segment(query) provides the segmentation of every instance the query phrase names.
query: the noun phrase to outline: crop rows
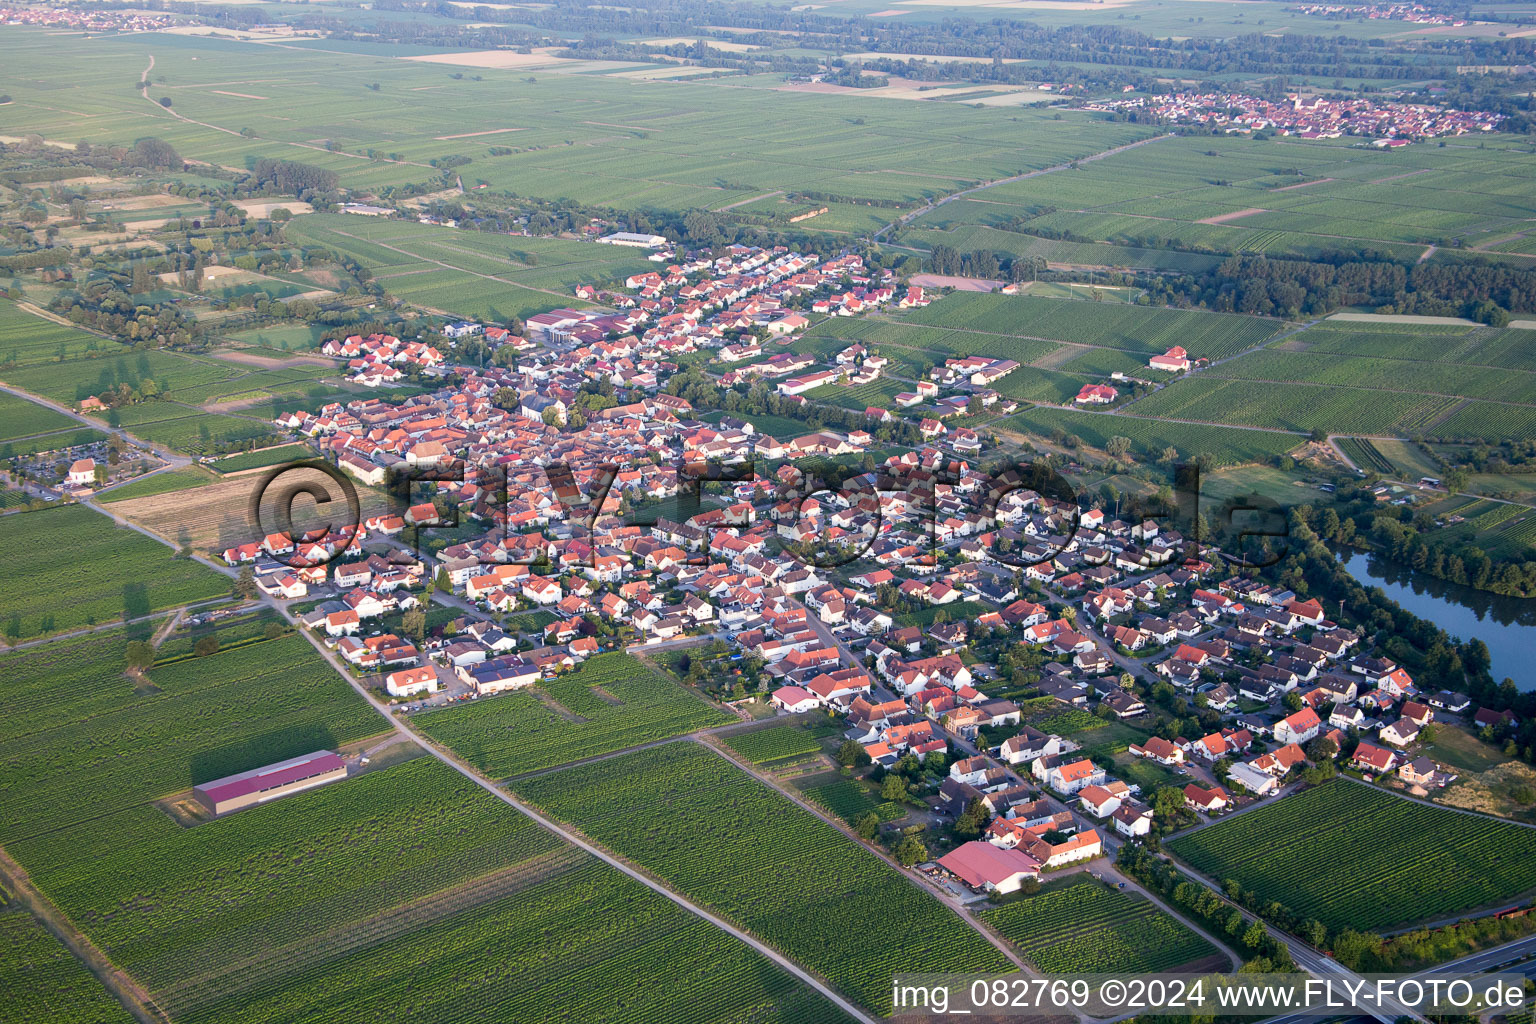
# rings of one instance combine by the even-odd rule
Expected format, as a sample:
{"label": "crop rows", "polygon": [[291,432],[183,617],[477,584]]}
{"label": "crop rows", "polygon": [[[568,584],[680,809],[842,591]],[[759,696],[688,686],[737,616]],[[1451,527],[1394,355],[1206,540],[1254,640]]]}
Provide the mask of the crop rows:
{"label": "crop rows", "polygon": [[765,765],[804,760],[820,751],[820,745],[816,738],[803,729],[792,725],[776,725],[770,727],[737,734],[727,737],[726,742],[731,748],[754,764]]}
{"label": "crop rows", "polygon": [[1536,830],[1429,806],[1348,781],[1337,781],[1175,840],[1171,850],[1198,870],[1219,881],[1235,880],[1266,902],[1277,901],[1298,915],[1315,918],[1332,928],[1376,929],[1453,915],[1485,904],[1511,899],[1536,888]]}
{"label": "crop rows", "polygon": [[108,993],[99,981],[65,947],[23,908],[7,902],[7,894],[0,888],[0,1010],[0,1024],[30,1024],[45,1021],[49,1024],[131,1024],[136,1019]]}
{"label": "crop rows", "polygon": [[0,838],[8,843],[187,789],[200,782],[376,733],[385,726],[300,636],[291,635],[150,669],[140,685],[122,675],[124,635],[116,630],[87,638],[27,649],[0,657],[0,670],[7,680],[7,715],[0,719],[0,788],[9,794],[0,809]]}
{"label": "crop rows", "polygon": [[1340,438],[1338,443],[1343,452],[1361,468],[1383,474],[1395,472],[1395,467],[1376,447],[1368,438]]}
{"label": "crop rows", "polygon": [[958,293],[908,316],[909,322],[962,329],[973,329],[1152,353],[1161,352],[1175,344],[1184,346],[1192,355],[1219,358],[1252,347],[1275,333],[1279,322],[1256,317],[1143,307],[1127,304],[1007,296],[985,293]]}
{"label": "crop rows", "polygon": [[894,973],[1007,971],[1008,962],[941,904],[839,832],[701,746],[679,742],[516,783],[519,793],[654,873],[686,895],[718,912],[824,977],[864,1005],[886,1013],[890,1007],[890,979]]}
{"label": "crop rows", "polygon": [[72,505],[10,515],[0,533],[0,565],[4,565],[7,584],[0,593],[0,626],[10,638],[23,638],[133,616],[225,594],[229,581],[195,562],[176,558],[165,545],[114,524],[100,513],[82,506]]}
{"label": "crop rows", "polygon": [[38,883],[114,960],[154,990],[274,953],[291,943],[559,847],[558,840],[434,759],[419,759],[251,809],[186,830],[157,808],[142,805],[42,839],[16,844],[18,858],[29,864]]}
{"label": "crop rows", "polygon": [[560,1020],[592,1021],[596,1024],[682,1024],[702,1020],[739,1024],[834,1024],[847,1019],[822,998],[745,946],[618,872],[590,859],[586,864],[475,909],[337,960],[314,965],[278,982],[261,979],[247,991],[212,1002],[184,1018],[187,1024],[288,1024],[295,1021],[327,1021],[336,1024],[456,1024],[466,1020],[529,1024]]}
{"label": "crop rows", "polygon": [[58,412],[6,393],[0,393],[0,441],[73,427],[77,421]]}
{"label": "crop rows", "polygon": [[1268,350],[1249,354],[1206,371],[1205,375],[1246,380],[1308,383],[1376,389],[1384,391],[1452,395],[1527,404],[1536,403],[1536,374],[1486,366],[1471,366],[1391,358],[1338,355],[1329,353]]}
{"label": "crop rows", "polygon": [[1457,410],[1427,431],[1432,436],[1446,439],[1497,442],[1505,440],[1525,441],[1536,438],[1536,410],[1492,403],[1474,401]]}
{"label": "crop rows", "polygon": [[1179,921],[1158,909],[1146,899],[1113,891],[1097,882],[1087,880],[1025,898],[980,915],[1023,951],[1024,955],[1046,974],[1107,973],[1137,974],[1172,970],[1217,953],[1214,947]]}
{"label": "crop rows", "polygon": [[421,729],[494,778],[502,778],[533,771],[731,721],[725,713],[626,654],[613,653],[592,658],[574,672],[531,688],[420,716]]}
{"label": "crop rows", "polygon": [[852,779],[839,775],[817,775],[795,783],[803,794],[851,824],[855,824],[869,813],[874,813],[882,821],[896,820],[908,814],[906,808],[894,802],[882,802],[877,800],[866,786]]}
{"label": "crop rows", "polygon": [[1070,410],[1035,408],[1020,413],[1006,420],[1008,428],[1049,438],[1059,431],[1088,445],[1103,447],[1112,436],[1124,436],[1132,440],[1132,452],[1139,456],[1157,458],[1170,446],[1187,461],[1203,455],[1216,467],[1263,461],[1296,447],[1300,440],[1295,435],[1228,428],[1217,425],[1171,423],[1122,415],[1098,415]]}
{"label": "crop rows", "polygon": [[314,450],[307,445],[301,444],[289,444],[263,450],[235,455],[219,459],[212,464],[212,468],[221,473],[227,474],[252,469],[284,464],[315,457]]}
{"label": "crop rows", "polygon": [[1277,383],[1204,377],[1179,381],[1137,403],[1134,408],[1139,415],[1205,421],[1301,432],[1319,428],[1331,433],[1372,434],[1412,433],[1455,405],[1457,399],[1418,394],[1343,388],[1314,384]]}

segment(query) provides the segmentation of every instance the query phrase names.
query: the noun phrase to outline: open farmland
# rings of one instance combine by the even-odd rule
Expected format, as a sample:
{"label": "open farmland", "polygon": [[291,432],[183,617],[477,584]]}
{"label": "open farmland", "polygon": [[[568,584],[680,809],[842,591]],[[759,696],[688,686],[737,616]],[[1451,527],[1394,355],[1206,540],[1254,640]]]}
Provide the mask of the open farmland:
{"label": "open farmland", "polygon": [[188,789],[197,783],[373,734],[387,727],[301,636],[290,635],[149,669],[139,680],[123,675],[125,634],[113,630],[0,655],[6,686],[7,714],[0,722],[0,745],[7,753],[0,765],[0,785],[9,795],[0,810],[0,839],[9,845],[20,837],[36,836]]}
{"label": "open farmland", "polygon": [[151,496],[200,487],[212,482],[216,478],[204,468],[194,465],[178,469],[162,470],[111,488],[104,492],[98,492],[95,500],[104,504]]}
{"label": "open farmland", "polygon": [[1257,345],[1280,330],[1280,322],[1254,317],[1184,310],[1149,308],[1126,304],[972,292],[952,294],[903,318],[903,322],[990,333],[1069,342],[1155,354],[1180,344],[1194,357],[1222,358]]}
{"label": "open farmland", "polygon": [[314,458],[315,450],[307,444],[289,444],[221,458],[210,464],[210,468],[220,473],[229,474]]}
{"label": "open farmland", "polygon": [[[796,959],[865,1006],[887,1013],[890,1007],[890,978],[894,972],[989,972],[1009,970],[1009,962],[946,907],[845,836],[705,748],[679,742],[517,783],[519,793]],[[742,865],[743,871],[721,871],[721,865]]]}
{"label": "open farmland", "polygon": [[77,421],[60,413],[7,393],[0,393],[0,442],[71,428],[77,425]]}
{"label": "open farmland", "polygon": [[[278,522],[265,503],[259,522],[252,517],[250,506],[265,474],[254,473],[215,481],[196,488],[134,497],[113,503],[113,512],[179,545],[185,543],[200,552],[215,555],[234,545],[260,540],[270,529],[261,526]],[[332,502],[318,506],[305,499],[294,503],[294,524],[300,530],[328,522],[339,524],[350,515],[340,487],[331,477],[315,469],[290,469],[283,474],[283,487],[311,483],[323,489]],[[362,517],[400,511],[398,503],[380,491],[357,484],[356,489]]]}
{"label": "open farmland", "polygon": [[774,725],[768,727],[729,735],[724,741],[731,749],[755,765],[774,767],[807,759],[820,751],[820,743],[808,730],[796,725]]}
{"label": "open farmland", "polygon": [[[699,1006],[740,1008],[744,1020],[830,1022],[842,1019],[828,1004],[738,942],[541,829],[435,759],[420,758],[186,829],[155,807],[138,807],[15,847],[20,859],[45,866],[33,873],[38,884],[119,965],[130,971],[174,1021],[226,1024],[285,1024],[305,1018],[344,1022],[457,1021],[485,1012],[500,1020],[541,1024],[556,1007],[582,1006],[584,1020],[634,1022],[669,1021]],[[623,975],[611,984],[585,985],[579,980],[597,970]],[[551,928],[561,932],[561,957],[546,960]],[[695,970],[685,977],[676,971],[676,956],[685,952]],[[589,993],[571,1002],[573,986]]]}
{"label": "open farmland", "polygon": [[627,654],[615,653],[595,656],[571,672],[528,688],[452,708],[425,713],[416,720],[423,732],[454,750],[481,771],[495,778],[506,778],[732,721],[731,717]]}
{"label": "open farmland", "polygon": [[8,516],[0,533],[0,563],[5,565],[8,584],[0,596],[0,623],[9,639],[25,638],[123,618],[135,618],[163,609],[227,593],[229,583],[224,577],[192,561],[176,558],[162,544],[116,525],[100,513],[76,504]]}
{"label": "open farmland", "polygon": [[1203,376],[1181,380],[1130,406],[1137,415],[1284,430],[1300,433],[1319,429],[1329,433],[1400,436],[1421,433],[1436,434],[1435,421],[1457,406],[1458,398],[1405,392],[1380,391],[1325,385],[1225,379]]}
{"label": "open farmland", "polygon": [[[349,188],[376,188],[433,178],[429,161],[463,155],[465,181],[548,199],[564,197],[626,209],[718,207],[778,190],[812,189],[855,199],[892,199],[910,203],[969,184],[1061,163],[1150,135],[1150,129],[1066,110],[1058,115],[1030,109],[987,109],[782,91],[772,95],[774,117],[762,117],[762,92],[682,82],[650,85],[596,75],[486,68],[471,77],[439,64],[195,38],[157,35],[152,98],[171,97],[184,122],[119,85],[136,79],[145,66],[144,44],[108,36],[84,39],[17,28],[8,47],[14,82],[10,132],[126,145],[144,133],[162,136],[184,155],[235,167],[261,156],[299,159],[335,170]],[[204,85],[211,63],[222,78],[259,80],[259,102]],[[81,68],[66,84],[42,88],[61,61]],[[368,88],[386,67],[389,86],[376,92]],[[849,110],[857,110],[862,122],[850,126]],[[238,133],[249,124],[258,125],[250,138]],[[318,131],[335,151],[314,143]]]}
{"label": "open farmland", "polygon": [[52,1024],[133,1024],[135,1019],[73,955],[22,906],[11,902],[9,894],[0,887],[0,994],[0,1024],[33,1024],[44,1020]]}
{"label": "open farmland", "polygon": [[1536,889],[1536,830],[1428,806],[1341,779],[1174,840],[1169,849],[1197,870],[1222,883],[1234,880],[1266,902],[1277,901],[1301,917],[1313,917],[1333,929],[1376,930],[1453,915],[1492,903],[1514,899]]}
{"label": "open farmland", "polygon": [[1132,451],[1139,456],[1157,458],[1170,446],[1187,460],[1205,454],[1214,466],[1234,465],[1266,460],[1295,448],[1303,439],[1294,434],[1208,425],[1167,422],[1125,414],[1098,414],[1066,409],[1035,408],[1025,410],[1001,422],[1005,428],[1049,438],[1059,433],[1096,447],[1102,447],[1112,436],[1123,436],[1132,440]]}
{"label": "open farmland", "polygon": [[[1534,210],[1527,167],[1519,150],[1501,147],[1414,147],[1397,151],[1272,139],[1186,137],[1166,139],[1077,167],[1073,172],[1004,183],[968,200],[945,205],[918,218],[903,236],[904,243],[1039,254],[1057,262],[1126,267],[1171,267],[1173,258],[1210,259],[1203,253],[1248,253],[1315,258],[1333,251],[1369,249],[1408,263],[1418,258],[1428,246],[1497,240],[1527,226]],[[1062,243],[1041,236],[1063,234],[1088,241]]]}
{"label": "open farmland", "polygon": [[1142,897],[1118,892],[1097,881],[1084,880],[1016,900],[980,916],[1016,945],[1037,968],[1046,974],[1111,973],[1135,974],[1176,970],[1218,956],[1216,948],[1178,921]]}
{"label": "open farmland", "polygon": [[[596,1024],[677,1024],[702,1019],[738,1024],[838,1024],[848,1019],[831,1004],[745,946],[622,874],[591,860],[472,909],[443,916],[425,926],[292,974],[283,986],[269,984],[244,994],[216,1000],[184,1018],[188,1024],[282,1024],[301,1019],[356,1024],[456,1024],[467,1019],[523,1024],[540,1024],[569,1015]],[[559,943],[559,956],[549,956],[551,942]]]}

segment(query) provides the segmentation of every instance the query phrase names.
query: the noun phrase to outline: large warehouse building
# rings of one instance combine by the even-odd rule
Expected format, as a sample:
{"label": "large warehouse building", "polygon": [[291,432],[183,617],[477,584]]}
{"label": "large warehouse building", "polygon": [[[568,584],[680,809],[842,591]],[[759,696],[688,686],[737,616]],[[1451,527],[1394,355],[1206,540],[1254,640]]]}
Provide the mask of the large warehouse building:
{"label": "large warehouse building", "polygon": [[267,766],[214,780],[195,787],[194,795],[204,807],[217,815],[252,806],[344,778],[347,773],[345,764],[336,753],[322,750]]}

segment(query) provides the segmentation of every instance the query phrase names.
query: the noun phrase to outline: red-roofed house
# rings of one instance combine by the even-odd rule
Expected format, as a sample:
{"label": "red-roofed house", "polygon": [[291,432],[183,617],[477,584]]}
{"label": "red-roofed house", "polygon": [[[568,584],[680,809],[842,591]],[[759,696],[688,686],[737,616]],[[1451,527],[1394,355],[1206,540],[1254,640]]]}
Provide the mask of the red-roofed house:
{"label": "red-roofed house", "polygon": [[980,840],[973,840],[962,845],[938,861],[939,866],[970,888],[979,892],[1011,893],[1018,890],[1025,878],[1039,878],[1040,864],[1033,856],[1016,849],[1005,849]]}

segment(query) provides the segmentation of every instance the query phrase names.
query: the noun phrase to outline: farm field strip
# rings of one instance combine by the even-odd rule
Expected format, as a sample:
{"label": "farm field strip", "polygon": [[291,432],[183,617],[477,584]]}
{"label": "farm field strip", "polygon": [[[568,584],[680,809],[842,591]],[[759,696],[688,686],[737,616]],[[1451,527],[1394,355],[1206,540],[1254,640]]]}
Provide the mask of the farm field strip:
{"label": "farm field strip", "polygon": [[1432,807],[1342,779],[1286,798],[1263,808],[1181,837],[1168,845],[1173,853],[1218,882],[1231,878],[1266,901],[1277,901],[1295,913],[1321,921],[1331,929],[1381,929],[1452,915],[1498,901],[1513,899],[1536,889],[1536,830],[1487,818]]}
{"label": "farm field strip", "polygon": [[0,782],[11,795],[0,810],[0,837],[8,846],[22,837],[50,834],[71,825],[191,788],[199,782],[378,733],[385,726],[367,705],[339,680],[303,637],[289,635],[149,669],[142,684],[123,675],[124,632],[113,630],[0,655],[11,713],[0,721],[0,741],[8,755],[0,764]]}
{"label": "farm field strip", "polygon": [[[117,525],[95,510],[77,505],[64,505],[7,516],[0,538],[0,563],[5,565],[9,584],[0,595],[0,626],[12,641],[122,618],[134,618],[227,593],[228,580],[191,560],[175,559],[161,544]],[[70,551],[70,559],[62,564],[57,555],[60,550]]]}
{"label": "farm field strip", "polygon": [[1170,971],[1217,954],[1217,950],[1203,938],[1141,896],[1116,892],[1099,882],[1086,880],[1026,897],[980,915],[1020,949],[1044,974],[1106,973],[1146,973]]}
{"label": "farm field strip", "polygon": [[[594,656],[573,672],[537,684],[534,688],[515,691],[457,707],[423,713],[416,721],[422,732],[445,745],[492,778],[506,778],[733,721],[731,717],[625,653]],[[575,717],[571,721],[540,700],[543,694]]]}
{"label": "farm field strip", "polygon": [[804,760],[820,752],[820,742],[805,729],[792,725],[776,725],[768,727],[730,735],[723,738],[726,745],[756,766],[773,766],[784,763]]}
{"label": "farm field strip", "polygon": [[[1009,961],[943,905],[841,833],[701,745],[678,742],[515,783],[518,794],[578,828],[589,837],[650,870],[684,894],[716,911],[827,979],[865,1006],[888,1013],[892,972],[1008,971]],[[725,864],[751,865],[748,871],[722,872]],[[876,945],[866,940],[873,933],[883,937]]]}
{"label": "farm field strip", "polygon": [[0,1023],[21,1024],[45,1020],[51,1024],[134,1024],[136,1018],[123,1007],[73,954],[23,907],[10,901],[10,894],[0,887],[0,991],[6,994],[0,1005]]}

